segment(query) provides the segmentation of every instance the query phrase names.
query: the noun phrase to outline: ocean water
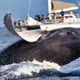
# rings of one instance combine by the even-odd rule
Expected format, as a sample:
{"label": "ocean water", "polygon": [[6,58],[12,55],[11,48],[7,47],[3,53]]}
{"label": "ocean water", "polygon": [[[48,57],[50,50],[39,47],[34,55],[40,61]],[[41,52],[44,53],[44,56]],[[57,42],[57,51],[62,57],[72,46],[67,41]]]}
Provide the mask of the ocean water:
{"label": "ocean water", "polygon": [[[28,61],[26,62],[24,61],[20,63],[14,63],[9,65],[1,66],[0,67],[0,76],[5,79],[8,80],[16,80],[14,79],[18,80],[23,80],[30,79],[34,78],[32,79],[37,78],[35,79],[39,78],[43,78],[44,76],[45,80],[48,76],[50,78],[53,77],[53,78],[57,77],[55,78],[59,77],[57,78],[63,77],[67,78],[65,77],[72,77],[70,78],[75,77],[79,77],[80,75],[80,58],[79,58],[74,61],[68,64],[63,66],[59,66],[59,65],[53,62],[52,63],[47,61],[40,62],[35,60],[31,61],[33,62]],[[80,78],[78,79],[79,80],[80,80]]]}
{"label": "ocean water", "polygon": [[22,39],[21,38],[17,36],[16,36],[11,33],[4,27],[0,27],[0,51],[4,49],[18,41]]}
{"label": "ocean water", "polygon": [[[70,63],[63,66],[58,65],[57,63],[46,61],[45,60],[42,62],[40,62],[34,59],[31,63],[31,61],[26,61],[28,62],[24,61],[19,63],[14,63],[7,65],[1,65],[0,68],[0,80],[80,80],[80,58],[77,59],[71,62]],[[19,38],[19,37],[12,34],[7,31],[6,28],[0,28],[0,34],[1,32],[0,37],[0,51],[5,49],[7,47],[20,40],[22,38]],[[4,47],[1,47],[2,46]]]}

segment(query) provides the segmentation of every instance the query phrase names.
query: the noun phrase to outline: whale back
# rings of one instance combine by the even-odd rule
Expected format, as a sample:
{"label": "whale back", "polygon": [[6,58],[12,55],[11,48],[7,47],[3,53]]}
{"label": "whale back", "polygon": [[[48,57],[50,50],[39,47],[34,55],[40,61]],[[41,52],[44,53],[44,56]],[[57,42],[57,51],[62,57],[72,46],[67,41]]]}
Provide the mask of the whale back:
{"label": "whale back", "polygon": [[44,60],[57,63],[60,65],[64,65],[72,61],[80,56],[80,37],[79,30],[75,29],[70,29],[71,28],[67,29],[63,29],[47,32],[45,32],[41,33],[44,34],[39,38],[40,39],[36,42],[31,43],[23,40],[21,40],[12,45],[0,53],[0,65],[15,63],[18,63],[24,61],[33,61],[33,59],[35,59],[42,62]]}

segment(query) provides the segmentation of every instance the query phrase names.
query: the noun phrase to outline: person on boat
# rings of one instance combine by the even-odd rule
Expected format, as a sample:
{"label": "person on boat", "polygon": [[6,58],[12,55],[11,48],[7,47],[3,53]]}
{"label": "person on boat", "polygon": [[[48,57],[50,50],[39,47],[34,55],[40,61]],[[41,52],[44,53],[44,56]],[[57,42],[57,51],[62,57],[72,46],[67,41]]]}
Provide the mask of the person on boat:
{"label": "person on boat", "polygon": [[38,17],[38,21],[41,21],[41,19],[40,15],[36,16]]}
{"label": "person on boat", "polygon": [[22,20],[22,27],[25,27],[26,25],[26,21],[24,20]]}
{"label": "person on boat", "polygon": [[41,19],[40,15],[36,15],[35,18],[36,21],[41,21]]}
{"label": "person on boat", "polygon": [[35,15],[35,20],[38,21],[38,15]]}
{"label": "person on boat", "polygon": [[14,24],[14,26],[18,28],[18,21],[15,21]]}
{"label": "person on boat", "polygon": [[44,15],[42,13],[41,17],[41,21],[45,20],[44,19]]}
{"label": "person on boat", "polygon": [[49,14],[47,14],[47,17],[46,15],[44,19],[46,23],[48,23],[50,19],[49,18]]}
{"label": "person on boat", "polygon": [[18,26],[20,30],[20,33],[22,31],[21,28],[21,20],[18,21]]}
{"label": "person on boat", "polygon": [[60,14],[61,14],[61,21],[63,24],[64,20],[64,13],[63,8]]}
{"label": "person on boat", "polygon": [[19,28],[21,32],[21,30],[20,21],[14,21],[14,28]]}
{"label": "person on boat", "polygon": [[55,23],[56,17],[56,15],[54,11],[51,15],[53,23],[54,21]]}
{"label": "person on boat", "polygon": [[16,21],[14,21],[14,26],[16,29]]}

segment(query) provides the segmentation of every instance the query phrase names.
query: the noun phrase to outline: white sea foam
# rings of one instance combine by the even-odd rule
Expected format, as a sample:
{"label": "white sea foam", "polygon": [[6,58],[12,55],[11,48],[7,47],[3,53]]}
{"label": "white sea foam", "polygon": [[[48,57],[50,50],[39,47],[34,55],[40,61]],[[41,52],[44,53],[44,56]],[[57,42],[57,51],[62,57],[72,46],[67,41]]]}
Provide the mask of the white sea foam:
{"label": "white sea foam", "polygon": [[27,76],[25,75],[33,76],[33,72],[39,73],[41,70],[50,70],[48,69],[54,70],[54,69],[60,72],[65,73],[69,73],[73,71],[77,71],[75,70],[80,71],[80,63],[79,65],[80,61],[80,58],[79,58],[74,61],[66,65],[62,66],[59,65],[53,62],[51,62],[45,61],[41,62],[34,60],[32,62],[30,61],[24,62],[26,61],[19,63],[14,63],[9,65],[1,66],[0,69],[0,74],[3,78],[12,79],[16,77],[17,78],[21,76],[22,75]]}
{"label": "white sea foam", "polygon": [[16,63],[8,65],[7,65],[0,67],[0,72],[2,75],[2,77],[6,78],[4,77],[9,78],[14,78],[16,75],[17,77],[23,75],[27,75],[32,76],[33,74],[33,72],[39,73],[41,69],[42,70],[53,69],[60,70],[60,66],[57,64],[53,62],[52,63],[47,61],[40,62],[35,60],[31,61],[33,62],[28,61],[26,62],[22,62],[18,64]]}

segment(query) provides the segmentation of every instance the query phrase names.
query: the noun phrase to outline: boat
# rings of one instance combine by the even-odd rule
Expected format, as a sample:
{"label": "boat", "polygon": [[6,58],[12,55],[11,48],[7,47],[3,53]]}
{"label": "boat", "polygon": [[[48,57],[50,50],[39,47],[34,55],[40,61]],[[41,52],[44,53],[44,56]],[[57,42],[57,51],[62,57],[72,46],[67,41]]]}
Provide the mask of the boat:
{"label": "boat", "polygon": [[[25,40],[30,42],[34,42],[38,40],[42,35],[42,32],[48,31],[55,30],[63,28],[80,28],[80,20],[79,16],[78,16],[75,14],[73,12],[79,9],[79,5],[78,7],[77,5],[72,3],[64,2],[57,0],[52,1],[54,0],[48,0],[48,15],[44,16],[46,15],[40,15],[42,16],[38,15],[35,15],[35,18],[30,17],[29,12],[27,18],[23,20],[14,20],[10,22],[12,22],[12,26],[15,32]],[[29,0],[29,5],[30,3],[29,8],[31,5],[31,0]],[[30,12],[30,7],[29,10]]]}

